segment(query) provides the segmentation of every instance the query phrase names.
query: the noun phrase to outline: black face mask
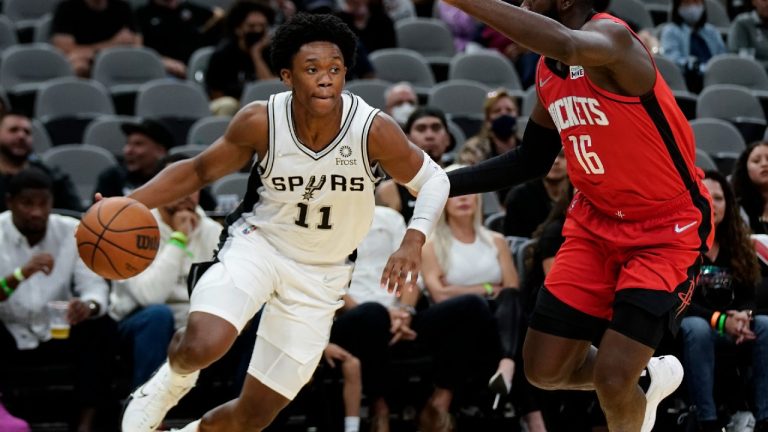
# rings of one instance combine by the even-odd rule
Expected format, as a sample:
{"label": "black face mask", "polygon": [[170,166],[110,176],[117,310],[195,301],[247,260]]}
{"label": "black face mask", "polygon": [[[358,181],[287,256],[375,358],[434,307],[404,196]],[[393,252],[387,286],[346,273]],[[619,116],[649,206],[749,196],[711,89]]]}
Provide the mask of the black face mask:
{"label": "black face mask", "polygon": [[516,133],[516,118],[509,115],[501,115],[494,120],[491,124],[491,130],[496,138],[503,141],[507,141],[512,135]]}
{"label": "black face mask", "polygon": [[253,32],[248,32],[244,34],[244,42],[247,47],[250,48],[262,39],[264,35],[264,32],[260,32],[252,31]]}

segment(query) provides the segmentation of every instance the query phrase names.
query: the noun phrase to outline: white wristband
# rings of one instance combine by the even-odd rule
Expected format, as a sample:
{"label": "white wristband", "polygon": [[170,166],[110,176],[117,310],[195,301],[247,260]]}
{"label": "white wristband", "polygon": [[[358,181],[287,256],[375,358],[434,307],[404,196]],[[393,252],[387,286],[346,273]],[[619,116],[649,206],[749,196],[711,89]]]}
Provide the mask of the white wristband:
{"label": "white wristband", "polygon": [[405,186],[418,193],[412,217],[407,228],[418,230],[428,237],[441,214],[447,200],[450,188],[450,184],[447,176],[443,170],[424,152],[424,158],[422,166],[412,180],[408,182]]}

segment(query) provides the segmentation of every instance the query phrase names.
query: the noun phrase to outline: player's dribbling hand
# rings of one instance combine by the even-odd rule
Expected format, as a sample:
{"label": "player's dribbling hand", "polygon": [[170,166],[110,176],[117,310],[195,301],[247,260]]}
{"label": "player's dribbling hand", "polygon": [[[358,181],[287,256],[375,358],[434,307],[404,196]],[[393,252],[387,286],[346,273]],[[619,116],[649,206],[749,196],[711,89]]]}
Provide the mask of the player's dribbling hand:
{"label": "player's dribbling hand", "polygon": [[98,192],[97,191],[94,195],[94,204],[100,201],[104,198],[102,194]]}
{"label": "player's dribbling hand", "polygon": [[390,293],[395,292],[398,298],[404,290],[413,290],[416,286],[416,284],[421,265],[421,253],[422,247],[425,241],[425,236],[420,232],[410,228],[406,233],[399,249],[390,256],[384,269],[382,275],[379,285]]}
{"label": "player's dribbling hand", "polygon": [[52,255],[45,253],[41,253],[33,256],[22,268],[22,272],[26,279],[34,274],[41,271],[46,274],[50,274],[53,268],[54,262]]}

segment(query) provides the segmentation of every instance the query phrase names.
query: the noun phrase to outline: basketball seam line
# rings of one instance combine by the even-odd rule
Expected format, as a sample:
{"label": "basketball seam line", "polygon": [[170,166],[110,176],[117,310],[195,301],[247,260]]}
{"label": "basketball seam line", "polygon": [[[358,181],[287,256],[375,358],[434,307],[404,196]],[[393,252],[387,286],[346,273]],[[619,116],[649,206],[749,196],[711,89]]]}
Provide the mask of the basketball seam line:
{"label": "basketball seam line", "polygon": [[[101,219],[101,209],[103,202],[99,206],[97,210],[97,221],[101,224],[103,228],[102,233],[98,236],[91,259],[91,264],[93,265],[95,258],[95,254],[99,243],[102,239],[104,234],[109,229],[109,225],[113,222],[120,213],[130,206],[135,204],[132,202],[128,203],[114,214],[107,224],[104,224]],[[110,264],[118,275],[121,277],[123,277],[122,273],[118,270],[106,254],[107,257]]]}
{"label": "basketball seam line", "polygon": [[[102,238],[100,239],[115,247],[123,251],[144,259],[151,260],[154,258],[140,255],[133,251],[127,249],[107,239]],[[83,226],[95,235],[99,236],[98,235],[95,230],[86,224],[83,224]],[[80,243],[81,244],[92,244],[96,249],[99,243],[84,242]],[[143,227],[135,229],[150,228],[154,228],[152,227]],[[117,232],[116,230],[111,232]]]}

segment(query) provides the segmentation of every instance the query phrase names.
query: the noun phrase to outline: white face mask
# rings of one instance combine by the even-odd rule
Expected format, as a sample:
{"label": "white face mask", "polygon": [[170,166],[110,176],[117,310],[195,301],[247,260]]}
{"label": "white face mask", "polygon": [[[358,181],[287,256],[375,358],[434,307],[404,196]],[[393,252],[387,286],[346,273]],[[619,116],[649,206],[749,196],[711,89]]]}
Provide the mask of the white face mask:
{"label": "white face mask", "polygon": [[392,116],[401,126],[405,125],[410,115],[415,111],[416,107],[412,104],[408,102],[405,102],[392,108]]}
{"label": "white face mask", "polygon": [[699,21],[701,17],[704,12],[704,4],[691,4],[682,6],[678,10],[679,14],[687,24],[691,25],[695,24]]}

